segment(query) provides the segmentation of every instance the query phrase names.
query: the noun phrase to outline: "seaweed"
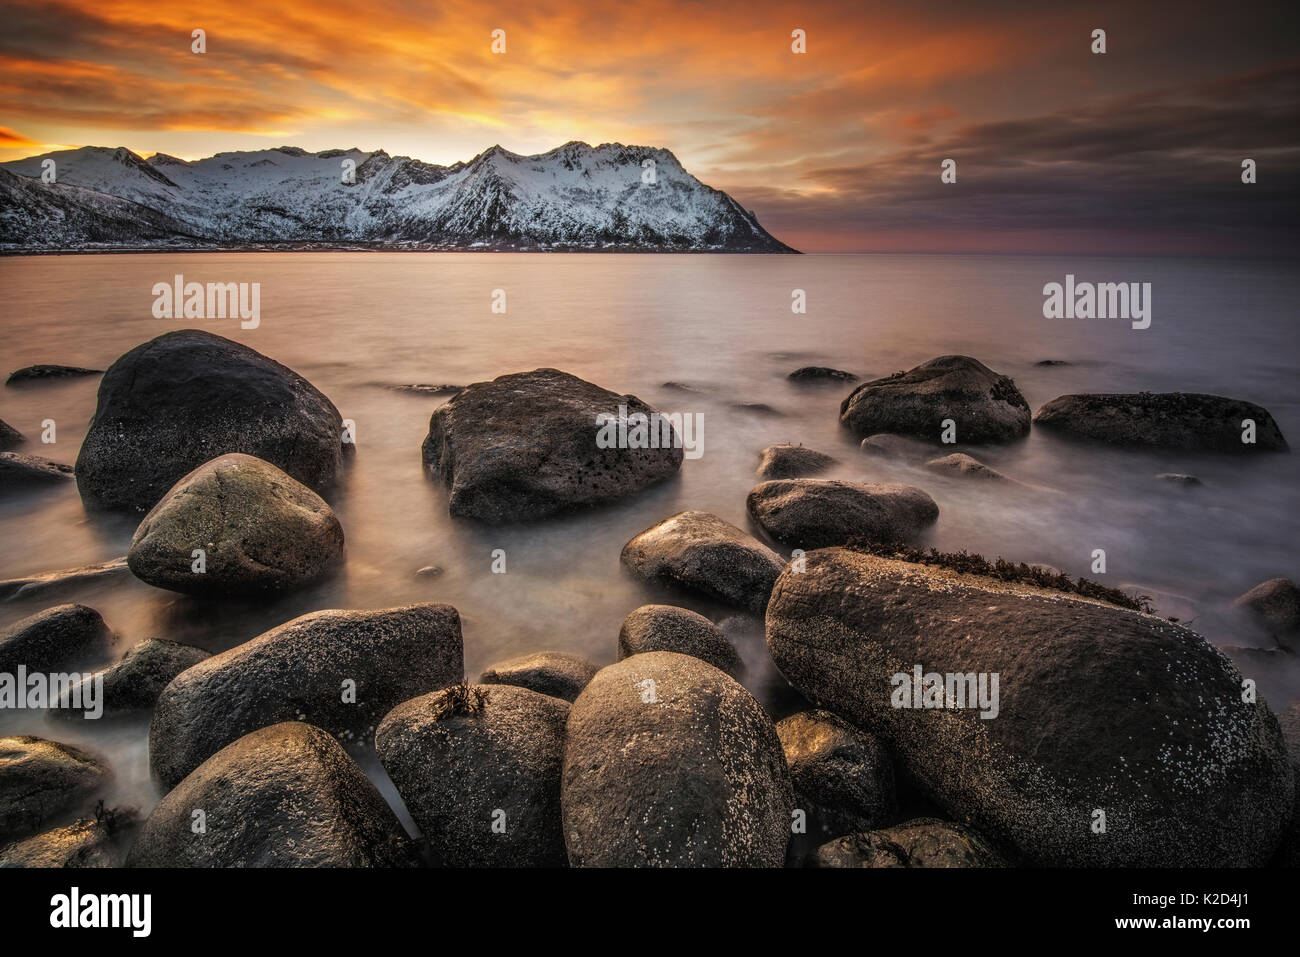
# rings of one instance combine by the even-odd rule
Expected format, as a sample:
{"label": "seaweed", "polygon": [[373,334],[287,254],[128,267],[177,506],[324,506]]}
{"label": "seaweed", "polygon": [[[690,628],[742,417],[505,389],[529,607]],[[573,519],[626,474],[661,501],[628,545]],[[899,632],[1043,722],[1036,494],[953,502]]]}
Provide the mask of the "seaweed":
{"label": "seaweed", "polygon": [[455,716],[466,716],[480,712],[489,697],[487,689],[477,686],[471,686],[463,682],[449,688],[438,698],[434,708],[433,716],[436,721]]}
{"label": "seaweed", "polygon": [[1106,602],[1121,607],[1146,613],[1154,613],[1148,595],[1132,596],[1120,590],[1083,578],[1074,579],[1063,573],[1055,573],[1020,562],[1012,562],[999,557],[991,562],[982,555],[965,551],[943,553],[932,547],[927,550],[918,549],[901,542],[878,542],[856,537],[845,544],[848,549],[878,557],[941,567],[960,573],[978,575],[1009,583],[1025,584]]}

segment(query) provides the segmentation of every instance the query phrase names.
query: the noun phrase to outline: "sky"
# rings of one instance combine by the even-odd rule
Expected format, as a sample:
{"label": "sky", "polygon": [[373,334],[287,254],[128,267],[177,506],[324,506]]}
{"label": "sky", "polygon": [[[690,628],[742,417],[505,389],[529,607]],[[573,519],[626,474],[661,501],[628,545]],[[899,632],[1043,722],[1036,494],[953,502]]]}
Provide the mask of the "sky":
{"label": "sky", "polygon": [[[1300,37],[1293,3],[1023,0],[802,3],[718,0],[364,2],[170,3],[159,0],[0,1],[0,161],[88,144],[195,159],[222,151],[292,145],[311,151],[355,147],[445,164],[468,159],[494,144],[529,155],[575,140],[668,148],[699,180],[731,194],[780,239],[803,251],[931,251],[1293,255],[1300,198]],[[1256,160],[1257,183],[1241,183],[1241,162]],[[943,160],[956,160],[956,183],[939,179]],[[1095,29],[1106,30],[1106,54],[1092,53]],[[195,29],[206,31],[206,53],[191,52]],[[792,51],[794,30],[805,31],[806,53]],[[504,30],[505,53],[493,53],[493,30]]]}

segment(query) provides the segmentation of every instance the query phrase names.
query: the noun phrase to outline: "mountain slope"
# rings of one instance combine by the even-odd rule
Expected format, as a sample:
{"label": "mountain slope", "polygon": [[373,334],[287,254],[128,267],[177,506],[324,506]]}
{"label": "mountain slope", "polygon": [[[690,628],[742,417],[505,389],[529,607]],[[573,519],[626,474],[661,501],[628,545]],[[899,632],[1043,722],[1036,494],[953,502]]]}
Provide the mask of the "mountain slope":
{"label": "mountain slope", "polygon": [[[0,245],[10,249],[72,248],[100,244],[214,247],[247,244],[364,244],[392,248],[790,252],[731,197],[698,181],[667,150],[610,144],[595,147],[575,141],[545,153],[524,157],[494,146],[465,163],[437,166],[379,151],[329,150],[313,154],[294,147],[218,154],[192,163],[159,153],[146,161],[125,148],[84,147],[0,164]],[[41,163],[46,157],[56,162],[57,184],[40,183]],[[344,182],[341,174],[349,160],[355,170],[354,182]],[[653,161],[653,183],[642,181],[646,162]]]}

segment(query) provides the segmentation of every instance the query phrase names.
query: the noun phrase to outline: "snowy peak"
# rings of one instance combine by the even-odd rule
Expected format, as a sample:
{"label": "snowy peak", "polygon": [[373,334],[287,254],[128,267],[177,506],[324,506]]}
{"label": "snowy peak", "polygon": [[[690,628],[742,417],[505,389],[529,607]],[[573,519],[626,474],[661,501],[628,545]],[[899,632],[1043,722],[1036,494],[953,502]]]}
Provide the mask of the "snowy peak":
{"label": "snowy peak", "polygon": [[[594,146],[575,140],[543,153],[526,157],[494,144],[468,161],[441,166],[381,151],[330,149],[313,154],[294,146],[222,153],[192,162],[159,153],[146,161],[126,148],[86,147],[0,164],[1,169],[39,181],[44,158],[56,161],[57,181],[46,185],[63,209],[76,208],[88,192],[126,204],[113,207],[113,223],[137,217],[139,228],[125,230],[123,243],[138,243],[141,232],[156,233],[163,222],[178,224],[171,244],[193,242],[200,246],[254,244],[365,244],[403,248],[464,249],[790,252],[731,197],[700,182],[667,149],[610,143]],[[41,210],[53,209],[48,202],[0,223],[0,243],[9,248],[67,246],[71,232],[66,214],[42,232]],[[95,242],[101,242],[107,226],[100,225]]]}

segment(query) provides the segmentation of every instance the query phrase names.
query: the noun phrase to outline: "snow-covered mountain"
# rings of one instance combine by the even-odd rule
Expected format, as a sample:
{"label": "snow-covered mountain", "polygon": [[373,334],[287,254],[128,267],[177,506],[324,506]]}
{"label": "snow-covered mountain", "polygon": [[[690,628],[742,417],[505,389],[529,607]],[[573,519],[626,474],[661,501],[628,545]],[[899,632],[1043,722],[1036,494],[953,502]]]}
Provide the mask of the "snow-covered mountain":
{"label": "snow-covered mountain", "polygon": [[[303,247],[349,245],[401,248],[770,252],[793,252],[763,229],[752,212],[689,174],[670,151],[644,147],[572,142],[545,153],[524,157],[494,146],[467,162],[442,167],[379,151],[331,150],[313,154],[294,147],[218,154],[192,163],[159,153],[146,160],[124,148],[82,147],[0,164],[0,247],[16,250],[131,247],[207,248],[256,245]],[[41,182],[42,160],[55,161],[56,183]]]}

